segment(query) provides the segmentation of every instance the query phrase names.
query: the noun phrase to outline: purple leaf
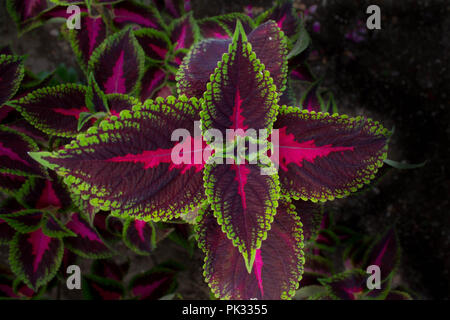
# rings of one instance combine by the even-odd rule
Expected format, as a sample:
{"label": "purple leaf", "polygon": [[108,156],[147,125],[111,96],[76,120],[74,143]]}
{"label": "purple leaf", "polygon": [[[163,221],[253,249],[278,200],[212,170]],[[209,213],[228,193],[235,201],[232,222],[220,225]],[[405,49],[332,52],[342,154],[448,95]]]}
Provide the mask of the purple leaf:
{"label": "purple leaf", "polygon": [[23,60],[21,57],[10,55],[0,55],[0,107],[11,98],[12,98],[19,88],[19,87],[24,75],[24,71]]}
{"label": "purple leaf", "polygon": [[240,24],[238,25],[232,44],[217,66],[204,94],[205,103],[201,114],[203,130],[213,129],[218,130],[225,136],[227,129],[241,130],[254,129],[266,129],[270,130],[275,119],[277,111],[276,105],[278,100],[275,86],[269,72],[265,69],[263,64],[258,60],[248,44],[247,38]]}
{"label": "purple leaf", "polygon": [[103,21],[101,17],[91,17],[82,13],[80,21],[80,29],[73,29],[69,31],[69,39],[74,52],[79,60],[81,67],[86,70],[90,58],[96,48],[103,42],[106,37],[106,26]]}
{"label": "purple leaf", "polygon": [[168,54],[171,47],[171,43],[170,40],[165,33],[154,29],[148,28],[144,28],[138,30],[134,32],[136,38],[143,50],[149,60],[149,61],[159,63],[164,62],[168,58]]}
{"label": "purple leaf", "polygon": [[320,82],[321,81],[317,81],[311,85],[303,96],[300,101],[300,106],[304,109],[311,111],[320,112],[322,108],[318,97],[318,93],[317,90],[319,86]]}
{"label": "purple leaf", "polygon": [[302,248],[303,248],[301,223],[294,210],[288,203],[280,202],[278,210],[266,239],[257,251],[252,271],[249,273],[239,251],[221,230],[211,210],[207,209],[203,212],[196,228],[199,245],[206,255],[204,267],[204,273],[207,282],[216,296],[222,299],[289,299],[294,295],[302,275],[304,261]]}
{"label": "purple leaf", "polygon": [[[222,55],[228,51],[228,48],[232,41],[231,39],[208,39],[197,44],[193,48],[182,64],[177,74],[177,85],[179,94],[185,94],[191,97],[202,97],[211,76],[214,72],[218,62],[222,59]],[[286,47],[286,41],[279,29],[274,22],[268,22],[253,30],[248,36],[248,41],[251,45],[252,49],[256,56],[270,73],[278,92],[282,92],[285,88],[287,70]]]}
{"label": "purple leaf", "polygon": [[176,283],[175,277],[176,275],[176,271],[168,268],[158,267],[142,274],[139,274],[131,280],[129,285],[129,289],[132,295],[140,300],[155,300],[164,296],[170,293],[175,289]]}
{"label": "purple leaf", "polygon": [[113,22],[115,26],[119,29],[123,29],[124,26],[129,25],[136,25],[141,27],[150,28],[161,30],[163,29],[161,25],[159,14],[152,6],[145,6],[133,1],[122,1],[113,5]]}
{"label": "purple leaf", "polygon": [[141,102],[143,102],[148,99],[152,99],[156,97],[158,90],[163,87],[167,79],[166,73],[158,67],[148,67],[145,72],[142,80],[141,89],[139,95]]}
{"label": "purple leaf", "polygon": [[26,180],[26,178],[22,176],[18,176],[13,174],[5,173],[0,173],[0,191],[7,194],[11,195],[16,193],[21,187]]}
{"label": "purple leaf", "polygon": [[40,228],[32,232],[24,234],[18,232],[10,243],[10,255],[9,259],[11,267],[15,274],[27,284],[30,288],[34,290],[50,281],[56,274],[62,261],[63,251],[63,244],[61,239],[57,238],[51,238],[45,235]]}
{"label": "purple leaf", "polygon": [[141,255],[149,255],[155,246],[155,229],[152,223],[141,220],[135,219],[127,219],[124,224],[123,231],[123,239],[126,245],[131,249],[137,253]]}
{"label": "purple leaf", "polygon": [[5,126],[0,125],[0,173],[10,174],[22,176],[38,176],[44,173],[28,154],[28,152],[36,151],[38,148],[35,142],[33,141],[27,136],[21,133],[15,131]]}
{"label": "purple leaf", "polygon": [[[79,133],[77,129],[80,113],[85,112],[89,112],[85,102],[86,87],[81,85],[73,84],[65,84],[51,87],[39,89],[20,99],[17,103],[17,108],[27,120],[37,128],[48,134],[66,137],[74,137]],[[85,125],[84,129],[88,128]]]}
{"label": "purple leaf", "polygon": [[262,165],[245,164],[222,164],[206,165],[204,175],[206,194],[219,224],[242,254],[249,270],[251,270],[257,251],[261,247],[261,243],[266,236],[276,211],[277,202],[279,195],[277,191],[278,179],[277,175],[261,175]]}
{"label": "purple leaf", "polygon": [[97,259],[110,257],[113,253],[109,247],[104,242],[96,230],[78,213],[73,213],[70,220],[65,226],[78,236],[74,237],[68,237],[63,240],[66,247],[75,253],[85,258]]}
{"label": "purple leaf", "polygon": [[131,94],[138,90],[143,73],[144,67],[144,53],[133,34],[131,30],[127,28],[105,39],[104,42],[97,47],[92,54],[88,66],[88,73],[92,72],[102,91],[107,94],[112,93],[118,93]]}
{"label": "purple leaf", "polygon": [[[175,51],[183,49],[188,49],[198,40],[199,34],[198,27],[192,14],[187,14],[182,18],[175,21],[171,27],[170,38],[171,43],[173,43]],[[181,60],[176,62],[181,65]]]}
{"label": "purple leaf", "polygon": [[366,288],[366,282],[368,275],[363,270],[357,269],[353,269],[353,270],[342,273],[337,274],[327,279],[322,279],[321,282],[328,287],[330,291],[329,293],[333,298],[343,300],[357,300],[362,297]]}
{"label": "purple leaf", "polygon": [[71,199],[69,194],[66,189],[66,187],[54,172],[50,172],[50,179],[36,178],[30,178],[23,186],[18,197],[23,204],[30,208],[43,209],[60,209],[65,210],[71,206]]}
{"label": "purple leaf", "polygon": [[43,211],[34,209],[25,209],[27,210],[22,210],[8,214],[3,215],[2,219],[18,232],[23,233],[33,232],[40,227],[43,216]]}
{"label": "purple leaf", "polygon": [[52,214],[50,213],[46,213],[43,218],[42,223],[42,230],[44,234],[50,237],[55,238],[60,238],[70,236],[76,236],[73,232],[68,229],[63,223]]}
{"label": "purple leaf", "polygon": [[293,203],[295,205],[297,214],[301,219],[303,226],[303,234],[305,242],[308,241],[314,241],[318,234],[323,214],[322,208],[318,205],[307,201],[301,200],[294,200]]}
{"label": "purple leaf", "polygon": [[283,3],[277,3],[277,5],[271,9],[264,13],[257,19],[257,23],[264,22],[270,20],[274,20],[287,37],[291,39],[292,42],[295,42],[301,27],[301,21],[294,9],[291,1],[286,1]]}
{"label": "purple leaf", "polygon": [[[125,217],[130,216],[141,219],[150,220],[168,219],[178,217],[180,213],[190,210],[204,200],[202,169],[206,160],[203,156],[210,147],[203,141],[198,128],[194,128],[194,121],[198,119],[199,102],[195,99],[189,100],[185,97],[176,98],[170,97],[165,100],[160,98],[154,102],[150,100],[143,106],[135,105],[132,111],[126,110],[122,111],[119,119],[113,116],[109,119],[101,122],[99,127],[91,127],[86,134],[80,134],[77,139],[63,149],[53,153],[34,153],[35,159],[64,176],[67,184],[84,199],[90,199],[90,204],[104,210],[111,210],[114,215]],[[181,128],[185,129],[190,133],[190,137],[180,142],[171,141],[172,131]],[[172,153],[183,156],[177,165],[172,160]]]}
{"label": "purple leaf", "polygon": [[399,262],[400,256],[400,250],[398,242],[397,237],[393,228],[389,230],[381,237],[370,247],[366,253],[364,261],[365,266],[375,265],[379,267],[381,272],[381,279],[382,281],[389,277],[392,273]]}
{"label": "purple leaf", "polygon": [[85,297],[90,300],[119,300],[123,298],[125,294],[124,288],[120,282],[113,280],[104,278],[94,275],[87,275],[83,277],[82,286]]}
{"label": "purple leaf", "polygon": [[275,153],[272,155],[274,160],[280,167],[279,172],[281,186],[282,190],[296,199],[300,198],[304,200],[323,201],[343,197],[360,188],[371,180],[382,165],[387,153],[387,139],[389,135],[389,131],[381,126],[378,122],[360,117],[352,118],[335,114],[309,112],[292,107],[282,106],[274,128],[278,130],[278,141],[273,141]]}
{"label": "purple leaf", "polygon": [[40,14],[43,11],[48,8],[47,0],[7,0],[6,5],[8,11],[11,16],[16,23],[19,26],[25,21],[33,18]]}

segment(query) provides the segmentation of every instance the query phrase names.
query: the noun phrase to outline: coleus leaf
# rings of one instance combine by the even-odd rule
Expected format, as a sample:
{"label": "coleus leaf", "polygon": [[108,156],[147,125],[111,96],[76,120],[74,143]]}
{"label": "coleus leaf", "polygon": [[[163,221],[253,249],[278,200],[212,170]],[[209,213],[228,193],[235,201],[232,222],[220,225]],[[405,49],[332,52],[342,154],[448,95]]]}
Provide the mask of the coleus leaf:
{"label": "coleus leaf", "polygon": [[10,174],[22,176],[39,176],[43,175],[43,171],[41,169],[31,158],[27,152],[37,151],[38,147],[34,141],[24,134],[18,132],[0,124],[0,173]]}
{"label": "coleus leaf", "polygon": [[66,187],[58,176],[53,172],[49,172],[49,179],[37,178],[34,177],[29,179],[23,186],[17,196],[18,200],[25,206],[29,208],[44,209],[50,209],[48,208],[67,210],[71,205],[71,199]]}
{"label": "coleus leaf", "polygon": [[[188,99],[183,96],[177,99],[170,97],[166,99],[148,100],[144,106],[136,105],[132,111],[125,110],[120,113],[120,119],[114,116],[101,122],[99,127],[91,127],[86,134],[81,134],[63,149],[53,153],[33,153],[34,158],[63,176],[67,184],[84,199],[90,199],[90,204],[105,210],[110,210],[116,216],[132,216],[139,219],[154,220],[176,218],[181,213],[192,209],[205,199],[203,187],[202,169],[206,160],[203,156],[196,163],[196,155],[203,155],[208,147],[194,127],[193,122],[198,119],[199,104],[196,99]],[[188,130],[191,138],[179,143],[171,140],[172,131],[180,128]],[[172,162],[172,151],[178,154],[182,152],[189,156],[189,165],[183,160],[179,165]]]}
{"label": "coleus leaf", "polygon": [[82,289],[84,294],[87,299],[92,300],[119,300],[123,298],[125,294],[124,286],[119,282],[111,279],[104,278],[94,275],[87,275],[82,277]]}
{"label": "coleus leaf", "polygon": [[3,215],[2,218],[6,222],[19,233],[26,233],[33,232],[36,230],[41,228],[41,223],[44,213],[42,210],[30,209],[21,210],[8,214]]}
{"label": "coleus leaf", "polygon": [[108,112],[109,110],[108,104],[107,97],[104,93],[100,88],[93,75],[94,74],[89,74],[89,82],[85,98],[85,103],[88,109],[93,112]]}
{"label": "coleus leaf", "polygon": [[9,225],[3,218],[4,216],[8,216],[12,213],[19,211],[23,209],[23,207],[13,196],[2,201],[0,205],[0,244],[6,244],[7,246],[12,239],[16,232],[16,230]]}
{"label": "coleus leaf", "polygon": [[367,285],[367,281],[369,274],[360,269],[353,269],[351,270],[336,274],[329,278],[318,280],[328,288],[328,293],[332,298],[342,300],[354,300],[377,299],[383,299],[387,294],[391,284],[387,281],[382,282],[380,289],[368,289]]}
{"label": "coleus leaf", "polygon": [[366,289],[366,282],[368,275],[363,270],[357,269],[352,270],[341,273],[335,275],[330,278],[320,280],[323,284],[329,288],[329,293],[333,298],[343,300],[357,300],[363,296]]}
{"label": "coleus leaf", "polygon": [[[1,300],[6,299],[15,299],[19,298],[13,290],[13,277],[5,274],[0,274],[0,298]],[[1,226],[0,224],[0,228],[1,230]],[[1,234],[0,232],[0,236],[1,238]]]}
{"label": "coleus leaf", "polygon": [[[195,45],[184,60],[178,71],[176,78],[178,91],[179,94],[185,94],[190,97],[202,97],[207,88],[206,85],[210,81],[210,77],[215,71],[218,62],[222,60],[223,54],[228,52],[229,45],[232,43],[232,39],[208,39]],[[287,69],[286,48],[286,42],[283,34],[274,22],[268,22],[263,24],[254,30],[248,35],[247,40],[251,44],[251,48],[261,64],[264,64],[265,70],[270,72],[270,76],[277,88],[277,92],[281,93],[285,89]],[[249,47],[243,48],[240,49],[249,49]]]}
{"label": "coleus leaf", "polygon": [[159,63],[163,62],[167,59],[171,49],[171,42],[167,35],[163,32],[150,28],[142,28],[134,32],[137,40],[145,53],[146,57],[149,61]]}
{"label": "coleus leaf", "polygon": [[270,20],[275,20],[279,28],[283,30],[286,35],[291,41],[292,43],[295,42],[301,27],[301,22],[294,9],[292,1],[285,1],[281,2],[278,2],[274,7],[263,13],[256,19],[257,24]]}
{"label": "coleus leaf", "polygon": [[[87,87],[77,84],[65,84],[52,87],[43,88],[32,92],[19,100],[17,103],[17,108],[26,119],[37,128],[48,134],[66,137],[75,137],[78,133],[77,122],[81,112],[89,112],[85,102]],[[84,129],[88,128],[85,125]]]}
{"label": "coleus leaf", "polygon": [[191,11],[191,7],[190,0],[153,0],[153,1],[157,6],[160,11],[163,11],[169,13],[172,17],[177,18],[182,16],[187,12]]}
{"label": "coleus leaf", "polygon": [[131,249],[137,253],[141,255],[149,255],[155,246],[156,236],[155,228],[151,222],[135,219],[127,219],[124,224],[123,231],[123,239],[125,244]]}
{"label": "coleus leaf", "polygon": [[9,13],[18,26],[21,26],[22,23],[35,17],[39,15],[43,11],[48,8],[47,0],[6,0],[6,7]]}
{"label": "coleus leaf", "polygon": [[300,104],[301,108],[310,111],[320,112],[322,110],[320,101],[319,99],[317,90],[319,86],[321,81],[319,80],[312,84],[307,90],[302,97],[300,101]]}
{"label": "coleus leaf", "polygon": [[[188,13],[183,17],[177,20],[175,20],[171,26],[170,40],[174,45],[174,50],[188,49],[198,40],[199,36],[199,32],[198,27],[193,17],[192,13]],[[181,60],[180,60],[178,64],[181,64]]]}
{"label": "coleus leaf", "polygon": [[226,129],[240,129],[245,130],[249,128],[257,130],[262,129],[270,130],[277,113],[277,104],[278,98],[275,86],[269,72],[264,67],[253,51],[243,30],[242,25],[238,22],[232,44],[229,48],[228,53],[224,54],[211,77],[211,81],[207,84],[204,96],[205,103],[201,115],[203,132],[209,129],[219,130],[226,137]]}
{"label": "coleus leaf", "polygon": [[[90,222],[100,235],[105,242],[109,243],[114,242],[122,238],[122,232],[118,235],[111,233],[109,229],[108,230],[108,225],[107,220],[110,215],[108,211],[99,210],[101,211],[96,212],[91,223],[91,220]],[[92,220],[92,217],[88,217],[91,218]]]}
{"label": "coleus leaf", "polygon": [[251,32],[254,27],[254,23],[252,19],[246,15],[241,13],[232,13],[228,14],[212,17],[205,18],[198,21],[200,31],[203,38],[227,39],[232,37],[234,32],[237,20],[238,20],[242,23],[244,30],[247,34]]}
{"label": "coleus leaf", "polygon": [[114,252],[107,246],[98,233],[79,213],[73,213],[70,221],[66,225],[67,228],[77,235],[74,237],[68,237],[64,238],[64,243],[67,248],[77,254],[85,258],[97,259],[110,257]]}
{"label": "coleus leaf", "polygon": [[114,93],[131,94],[137,91],[140,85],[140,81],[142,77],[144,68],[144,53],[129,27],[119,32],[108,37],[95,49],[90,58],[88,65],[88,73],[93,73],[95,79],[102,90],[105,94]]}
{"label": "coleus leaf", "polygon": [[159,67],[155,67],[150,66],[146,70],[142,79],[140,91],[139,96],[141,103],[148,99],[153,99],[157,93],[164,85],[167,79],[166,73]]}
{"label": "coleus leaf", "polygon": [[26,179],[25,177],[7,173],[0,173],[0,192],[2,192],[11,195],[15,194],[22,186]]}
{"label": "coleus leaf", "polygon": [[237,247],[242,254],[249,272],[251,271],[257,253],[270,228],[278,205],[279,193],[278,179],[277,175],[262,175],[263,165],[243,163],[230,165],[218,164],[207,164],[204,173],[205,187],[207,196],[219,224],[228,237],[232,240],[232,244]]}
{"label": "coleus leaf", "polygon": [[86,14],[81,14],[80,19],[80,29],[72,29],[68,31],[69,40],[73,50],[78,59],[80,65],[86,72],[89,60],[95,49],[103,42],[106,37],[106,26],[101,17],[91,17]]}
{"label": "coleus leaf", "polygon": [[249,273],[239,251],[221,230],[210,209],[206,209],[202,212],[196,228],[199,246],[206,254],[204,268],[204,273],[206,280],[214,293],[220,299],[288,299],[294,295],[300,281],[303,270],[304,259],[302,250],[303,246],[302,225],[292,206],[288,203],[283,201],[278,208],[275,218],[265,240],[257,251],[252,271]]}
{"label": "coleus leaf", "polygon": [[297,108],[282,106],[274,128],[278,130],[279,140],[273,142],[275,151],[272,158],[274,162],[280,166],[279,174],[282,191],[296,199],[301,198],[305,200],[324,201],[345,196],[361,187],[372,179],[377,171],[382,165],[387,153],[387,140],[390,132],[378,122],[361,117],[351,118],[334,114],[309,112]]}
{"label": "coleus leaf", "polygon": [[69,236],[76,236],[76,234],[71,231],[58,219],[52,214],[48,212],[44,215],[42,222],[42,230],[44,234],[50,237],[55,238],[61,238]]}
{"label": "coleus leaf", "polygon": [[118,281],[122,281],[126,275],[129,269],[130,265],[129,261],[121,264],[116,263],[111,259],[100,259],[93,262],[91,270],[92,274],[105,278],[112,279]]}
{"label": "coleus leaf", "polygon": [[397,237],[393,228],[391,228],[382,236],[377,239],[377,240],[366,252],[363,265],[367,267],[371,265],[375,265],[379,267],[381,272],[380,278],[383,281],[390,276],[398,264],[400,257],[400,249]]}
{"label": "coleus leaf", "polygon": [[115,26],[119,29],[123,29],[124,26],[129,25],[135,25],[146,28],[152,28],[158,30],[163,30],[161,23],[161,19],[158,12],[154,7],[150,6],[146,6],[136,2],[132,1],[122,1],[113,5],[113,22]]}
{"label": "coleus leaf", "polygon": [[158,299],[174,291],[177,285],[176,281],[176,277],[177,271],[170,268],[162,267],[156,267],[144,273],[139,274],[132,278],[129,284],[129,290],[132,295],[140,300],[153,300]]}
{"label": "coleus leaf", "polygon": [[10,244],[10,252],[9,259],[11,267],[15,274],[25,282],[31,289],[35,290],[49,281],[56,275],[62,260],[63,252],[63,243],[61,239],[57,238],[52,238],[44,234],[41,227],[29,233],[16,233]]}
{"label": "coleus leaf", "polygon": [[116,236],[122,236],[123,232],[123,226],[122,219],[115,217],[111,215],[108,215],[105,222],[107,231]]}
{"label": "coleus leaf", "polygon": [[21,57],[10,55],[5,55],[1,54],[0,57],[0,107],[13,96],[18,91],[19,87],[24,75],[24,71],[23,58]]}

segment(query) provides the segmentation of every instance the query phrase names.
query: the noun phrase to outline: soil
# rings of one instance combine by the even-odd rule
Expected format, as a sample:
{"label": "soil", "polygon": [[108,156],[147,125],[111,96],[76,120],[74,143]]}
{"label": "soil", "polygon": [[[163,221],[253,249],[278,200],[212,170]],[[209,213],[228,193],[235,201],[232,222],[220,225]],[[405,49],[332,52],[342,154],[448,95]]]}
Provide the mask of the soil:
{"label": "soil", "polygon": [[[420,0],[414,1],[367,1],[305,0],[295,2],[296,8],[308,8],[315,3],[317,11],[307,19],[306,25],[312,40],[308,61],[316,75],[324,76],[323,87],[333,92],[340,112],[351,115],[364,115],[380,121],[389,128],[395,127],[395,133],[390,142],[389,159],[414,163],[428,162],[422,168],[407,170],[394,169],[384,166],[377,176],[377,181],[357,194],[328,204],[340,223],[359,231],[372,235],[380,235],[388,226],[395,225],[402,249],[402,261],[398,272],[403,282],[422,299],[450,299],[450,226],[449,125],[450,41],[448,36],[450,28],[450,4],[445,1]],[[60,63],[77,68],[74,56],[66,42],[59,36],[58,25],[47,25],[16,39],[15,29],[1,2],[0,7],[0,45],[10,42],[16,53],[29,55],[26,64],[35,72],[52,70]],[[184,264],[186,269],[180,274],[178,292],[186,299],[209,299],[209,290],[202,278],[203,257],[197,248],[191,258],[184,249],[168,240],[163,240],[153,255],[160,262],[170,258]],[[215,1],[213,6],[209,0],[191,0],[196,18],[243,10],[246,1]],[[367,18],[366,7],[376,3],[381,9],[381,30],[367,30],[361,43],[346,39],[345,34],[357,27],[359,20],[364,24]],[[271,1],[251,1],[254,9],[271,7]],[[153,263],[151,259],[138,258],[138,265]],[[320,30],[313,31],[313,24],[320,23]]]}

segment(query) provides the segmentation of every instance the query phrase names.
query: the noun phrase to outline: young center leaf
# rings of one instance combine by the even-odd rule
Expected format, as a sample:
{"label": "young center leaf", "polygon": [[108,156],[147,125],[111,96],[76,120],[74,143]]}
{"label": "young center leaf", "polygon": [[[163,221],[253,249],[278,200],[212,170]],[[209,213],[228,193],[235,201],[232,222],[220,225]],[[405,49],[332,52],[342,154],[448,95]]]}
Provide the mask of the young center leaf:
{"label": "young center leaf", "polygon": [[[205,199],[203,187],[202,171],[204,164],[204,150],[209,148],[202,139],[198,129],[194,129],[194,121],[198,119],[199,102],[195,99],[169,97],[166,99],[148,100],[144,106],[135,105],[132,110],[125,110],[120,113],[120,119],[114,116],[102,121],[98,127],[91,127],[86,134],[80,134],[72,143],[53,153],[33,153],[34,158],[46,166],[56,171],[73,190],[92,205],[122,217],[132,216],[143,220],[164,220],[176,217],[180,214],[193,208]],[[185,134],[190,134],[179,142],[179,136],[172,141],[172,133],[178,128]],[[176,155],[176,162],[172,161],[172,155]]]}
{"label": "young center leaf", "polygon": [[294,295],[297,288],[303,272],[304,259],[302,250],[303,246],[302,225],[292,205],[286,202],[282,201],[279,206],[273,223],[266,239],[262,244],[261,248],[256,251],[256,257],[253,263],[253,270],[249,273],[239,251],[221,230],[210,208],[206,208],[202,211],[196,227],[198,243],[205,254],[204,274],[207,282],[216,296],[222,299],[264,299],[268,300],[277,299],[289,299]]}
{"label": "young center leaf", "polygon": [[16,233],[10,244],[10,252],[9,259],[11,267],[15,274],[27,284],[31,288],[35,290],[49,281],[56,275],[62,260],[63,254],[63,243],[61,239],[57,238],[52,238],[44,234],[41,227],[29,233]]}
{"label": "young center leaf", "polygon": [[129,27],[119,32],[106,38],[93,52],[88,64],[88,73],[93,73],[95,79],[102,90],[105,94],[114,93],[131,94],[137,91],[140,86],[140,81],[142,77],[144,68],[144,53]]}
{"label": "young center leaf", "polygon": [[355,191],[373,179],[378,169],[382,165],[387,153],[387,143],[389,132],[379,122],[361,117],[351,118],[347,116],[334,114],[309,112],[298,108],[282,106],[274,128],[278,130],[278,142],[273,140],[274,150],[279,149],[273,155],[273,161],[280,166],[278,171],[282,191],[297,199],[317,201],[324,201],[343,197]]}
{"label": "young center leaf", "polygon": [[0,57],[0,107],[2,107],[4,103],[14,96],[19,87],[24,75],[24,68],[22,58],[17,56],[9,55],[5,55],[1,54]]}
{"label": "young center leaf", "polygon": [[[195,45],[184,60],[177,73],[177,86],[179,94],[185,94],[190,97],[202,97],[207,88],[206,86],[210,79],[210,75],[214,73],[218,62],[221,61],[223,54],[228,52],[232,39],[207,39]],[[263,24],[248,34],[247,42],[251,44],[251,48],[256,56],[260,60],[259,64],[264,64],[266,70],[270,72],[270,76],[277,88],[277,92],[281,93],[284,89],[286,84],[287,65],[286,52],[286,41],[283,33],[273,21]]]}

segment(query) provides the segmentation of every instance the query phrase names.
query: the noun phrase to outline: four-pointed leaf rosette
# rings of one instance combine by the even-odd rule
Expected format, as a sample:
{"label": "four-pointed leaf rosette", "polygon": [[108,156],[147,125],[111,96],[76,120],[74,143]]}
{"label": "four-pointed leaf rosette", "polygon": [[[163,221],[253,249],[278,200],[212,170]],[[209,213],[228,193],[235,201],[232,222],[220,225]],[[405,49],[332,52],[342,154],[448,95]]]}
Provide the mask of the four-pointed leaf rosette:
{"label": "four-pointed leaf rosette", "polygon": [[[310,213],[300,200],[296,210],[290,199],[324,201],[345,196],[361,187],[372,179],[386,156],[388,131],[377,122],[360,117],[354,118],[325,113],[317,113],[286,106],[278,106],[278,98],[284,90],[287,76],[286,37],[274,21],[267,21],[247,35],[239,22],[232,39],[210,39],[196,45],[184,60],[177,76],[179,97],[151,100],[120,112],[120,117],[112,116],[87,130],[62,149],[52,153],[46,152],[31,153],[33,158],[62,176],[70,188],[93,206],[110,211],[112,215],[156,221],[176,218],[198,211],[196,230],[198,242],[205,255],[204,276],[217,297],[232,299],[276,299],[293,297],[303,271],[303,235],[301,219],[307,220]],[[263,154],[246,154],[238,161],[228,161],[230,148],[222,148],[208,139],[219,134],[225,136],[229,128],[241,133],[251,129],[271,132],[269,139],[273,151],[270,158]],[[177,129],[189,136],[181,141],[173,141],[172,133]],[[243,141],[238,133],[223,142]],[[266,167],[280,169],[272,174],[261,174]],[[201,119],[201,129],[193,124]],[[253,141],[244,137],[245,144]]]}

